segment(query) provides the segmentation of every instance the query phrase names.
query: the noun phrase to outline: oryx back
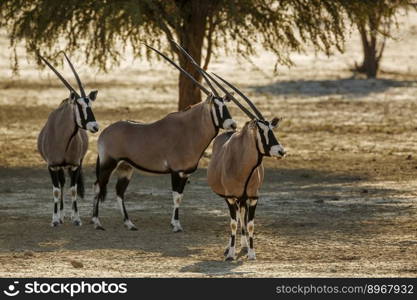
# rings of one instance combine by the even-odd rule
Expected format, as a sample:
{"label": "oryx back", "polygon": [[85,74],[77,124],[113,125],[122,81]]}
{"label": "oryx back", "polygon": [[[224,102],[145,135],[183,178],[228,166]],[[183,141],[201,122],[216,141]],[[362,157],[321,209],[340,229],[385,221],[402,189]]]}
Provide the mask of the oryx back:
{"label": "oryx back", "polygon": [[[106,128],[99,137],[98,144],[98,148],[100,160],[103,164],[108,159],[119,161],[125,161],[129,163],[140,170],[154,173],[191,172],[196,168],[201,157],[208,144],[217,132],[212,123],[209,113],[201,113],[200,110],[206,110],[209,108],[204,103],[200,103],[185,111],[172,113],[162,119],[155,122],[147,124],[128,121],[120,121],[113,124]],[[204,128],[204,130],[198,130],[195,128]]]}

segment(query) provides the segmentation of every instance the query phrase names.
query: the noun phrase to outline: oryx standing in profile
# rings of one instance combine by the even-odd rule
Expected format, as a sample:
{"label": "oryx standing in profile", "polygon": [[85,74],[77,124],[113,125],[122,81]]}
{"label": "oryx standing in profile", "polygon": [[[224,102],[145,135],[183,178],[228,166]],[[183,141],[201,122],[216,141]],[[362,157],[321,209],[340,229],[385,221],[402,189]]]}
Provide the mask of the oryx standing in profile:
{"label": "oryx standing in profile", "polygon": [[[65,179],[64,168],[67,168],[70,178],[70,185],[72,205],[72,214],[71,219],[75,225],[80,226],[82,225],[77,206],[77,194],[83,199],[84,193],[84,187],[82,173],[82,162],[88,147],[88,137],[85,130],[96,133],[99,129],[92,110],[92,101],[96,100],[97,91],[93,91],[86,95],[80,79],[71,62],[64,52],[66,59],[77,81],[81,94],[81,96],[46,59],[39,55],[40,59],[52,70],[69,90],[70,94],[69,98],[63,100],[59,107],[51,112],[46,123],[42,129],[38,137],[38,150],[47,164],[53,184],[53,193],[54,207],[51,226],[55,227],[62,223],[64,219],[64,206],[63,199]],[[58,203],[61,204],[58,211]]]}
{"label": "oryx standing in profile", "polygon": [[124,194],[131,179],[134,168],[150,174],[171,174],[172,187],[173,209],[171,223],[174,232],[183,231],[179,219],[179,207],[183,197],[183,192],[188,176],[196,170],[199,161],[204,152],[211,142],[217,135],[220,128],[227,129],[236,129],[236,124],[229,112],[225,103],[226,99],[219,96],[216,90],[208,83],[212,91],[208,90],[188,73],[159,51],[151,47],[147,46],[168,61],[183,73],[199,87],[207,96],[206,100],[194,105],[183,111],[171,113],[159,120],[149,124],[126,121],[119,121],[104,129],[98,140],[98,155],[96,167],[96,195],[94,204],[92,221],[97,229],[104,230],[99,220],[99,202],[104,200],[106,195],[106,188],[109,178],[115,169],[118,176],[116,187],[117,200],[121,210],[125,226],[131,230],[137,230],[135,226],[129,219],[124,202]]}
{"label": "oryx standing in profile", "polygon": [[[273,131],[278,125],[281,119],[275,118],[270,121],[266,120],[249,98],[245,96],[242,92],[222,78],[216,75],[221,80],[241,96],[251,107],[255,115],[240,104],[238,105],[247,115],[251,120],[238,132],[229,132],[219,135],[214,141],[212,155],[208,168],[208,183],[214,192],[225,199],[229,208],[231,220],[230,224],[231,234],[229,243],[225,252],[226,260],[233,260],[235,256],[236,233],[239,219],[241,226],[241,248],[247,248],[249,259],[256,259],[253,241],[255,212],[259,195],[259,190],[262,184],[264,176],[264,170],[262,162],[264,156],[281,157],[285,155],[285,150],[278,140]],[[219,83],[212,78],[216,84],[225,92],[227,96],[233,98]],[[249,246],[248,248],[247,234],[249,238]]]}

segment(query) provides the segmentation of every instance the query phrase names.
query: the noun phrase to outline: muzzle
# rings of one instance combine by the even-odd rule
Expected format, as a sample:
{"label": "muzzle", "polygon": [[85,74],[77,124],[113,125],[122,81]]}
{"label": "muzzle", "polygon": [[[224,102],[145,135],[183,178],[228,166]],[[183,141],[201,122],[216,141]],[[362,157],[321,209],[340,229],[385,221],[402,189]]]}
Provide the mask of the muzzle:
{"label": "muzzle", "polygon": [[86,129],[91,132],[94,133],[98,132],[99,131],[99,127],[98,123],[94,121],[95,122],[88,122],[86,125]]}

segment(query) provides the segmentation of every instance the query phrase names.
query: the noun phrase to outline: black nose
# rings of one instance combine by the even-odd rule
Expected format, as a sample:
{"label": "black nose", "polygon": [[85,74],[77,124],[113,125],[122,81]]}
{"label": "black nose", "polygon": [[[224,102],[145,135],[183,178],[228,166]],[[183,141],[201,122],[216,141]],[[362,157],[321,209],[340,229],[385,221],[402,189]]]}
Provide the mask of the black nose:
{"label": "black nose", "polygon": [[98,132],[99,129],[98,126],[93,126],[92,128],[94,132]]}
{"label": "black nose", "polygon": [[278,153],[283,157],[286,155],[286,151],[282,150],[281,149]]}
{"label": "black nose", "polygon": [[231,127],[233,127],[231,128],[235,130],[237,127],[236,123],[232,123]]}

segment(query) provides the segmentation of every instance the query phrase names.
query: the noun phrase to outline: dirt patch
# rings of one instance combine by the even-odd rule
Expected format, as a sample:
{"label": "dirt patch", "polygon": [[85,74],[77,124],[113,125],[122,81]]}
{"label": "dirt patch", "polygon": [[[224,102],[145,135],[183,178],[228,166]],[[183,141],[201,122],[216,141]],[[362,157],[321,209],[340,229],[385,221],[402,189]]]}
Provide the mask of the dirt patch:
{"label": "dirt patch", "polygon": [[[212,193],[206,185],[204,169],[198,170],[191,179],[181,210],[181,219],[185,232],[172,234],[169,224],[171,209],[169,178],[165,176],[147,177],[136,174],[127,193],[127,208],[133,221],[140,231],[132,232],[124,228],[113,190],[101,209],[102,222],[107,231],[97,231],[88,223],[91,209],[92,190],[88,191],[86,198],[79,206],[84,224],[81,228],[72,225],[67,218],[66,223],[57,228],[49,228],[52,209],[49,180],[46,170],[35,168],[14,169],[0,169],[0,175],[4,183],[0,195],[0,276],[149,276],[153,277],[228,276],[268,277],[274,276],[416,276],[417,238],[414,223],[416,216],[416,205],[411,185],[385,181],[374,183],[356,176],[310,170],[272,169],[268,170],[256,218],[255,243],[258,258],[256,262],[248,261],[242,252],[234,262],[224,262],[222,254],[229,236],[227,208],[223,200]],[[92,174],[93,169],[88,169],[86,174]],[[24,174],[24,185],[20,183]],[[364,196],[363,189],[369,190]],[[4,186],[14,187],[7,190]],[[90,175],[88,184],[92,183]]]}

